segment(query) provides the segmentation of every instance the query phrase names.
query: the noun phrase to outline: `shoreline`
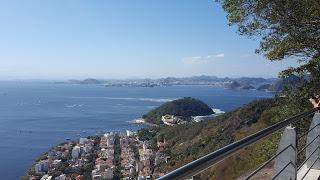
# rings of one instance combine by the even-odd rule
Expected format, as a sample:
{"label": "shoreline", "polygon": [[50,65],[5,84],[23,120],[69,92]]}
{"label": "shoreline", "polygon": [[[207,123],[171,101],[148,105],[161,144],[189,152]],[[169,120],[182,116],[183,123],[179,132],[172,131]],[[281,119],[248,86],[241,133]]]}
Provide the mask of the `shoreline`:
{"label": "shoreline", "polygon": [[151,123],[144,121],[146,120],[142,118],[139,118],[135,119],[131,121],[130,122],[134,124],[141,124],[146,125],[152,127],[158,127],[159,125]]}

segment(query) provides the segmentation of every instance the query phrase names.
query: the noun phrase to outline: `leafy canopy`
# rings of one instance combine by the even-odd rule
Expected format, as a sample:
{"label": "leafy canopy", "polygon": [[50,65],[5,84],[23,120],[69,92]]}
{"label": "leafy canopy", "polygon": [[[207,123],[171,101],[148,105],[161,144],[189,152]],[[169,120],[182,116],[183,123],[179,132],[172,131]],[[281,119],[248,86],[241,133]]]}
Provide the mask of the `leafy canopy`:
{"label": "leafy canopy", "polygon": [[255,51],[264,55],[271,60],[281,60],[290,57],[296,58],[302,63],[300,67],[294,68],[292,67],[279,74],[285,76],[294,73],[309,73],[314,77],[320,77],[320,72],[319,64],[320,60],[320,0],[216,0],[221,3],[224,9],[228,13],[227,17],[231,25],[237,25],[240,34],[251,37],[261,37],[260,47]]}

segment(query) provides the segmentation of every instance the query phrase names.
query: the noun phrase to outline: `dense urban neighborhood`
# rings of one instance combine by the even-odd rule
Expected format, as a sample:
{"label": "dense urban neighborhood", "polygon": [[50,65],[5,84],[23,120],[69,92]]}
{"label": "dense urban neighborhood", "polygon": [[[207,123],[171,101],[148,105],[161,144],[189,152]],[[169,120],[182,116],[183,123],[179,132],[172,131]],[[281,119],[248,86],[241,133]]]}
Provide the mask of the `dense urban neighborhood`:
{"label": "dense urban neighborhood", "polygon": [[274,92],[278,92],[284,89],[284,87],[290,84],[295,83],[299,81],[299,77],[295,75],[291,75],[285,78],[263,78],[245,77],[235,78],[223,77],[209,76],[201,75],[203,76],[181,77],[171,77],[155,79],[138,79],[140,78],[132,79],[108,79],[108,80],[88,78],[89,79],[79,80],[59,81],[53,82],[59,84],[70,84],[93,85],[103,85],[107,87],[147,87],[151,88],[156,87],[181,86],[209,86],[222,88],[234,90],[253,90]]}
{"label": "dense urban neighborhood", "polygon": [[100,180],[104,179],[108,180],[115,179],[137,179],[141,180],[152,179],[165,175],[158,167],[159,164],[167,163],[171,158],[164,153],[165,142],[157,142],[156,148],[151,148],[150,142],[146,141],[140,140],[138,133],[127,130],[125,133],[106,133],[100,136],[94,136],[85,138],[81,138],[77,141],[66,142],[59,145],[50,150],[39,158],[28,172],[26,176],[21,177],[21,179],[38,180],[64,180],[73,179],[80,180],[87,179]]}

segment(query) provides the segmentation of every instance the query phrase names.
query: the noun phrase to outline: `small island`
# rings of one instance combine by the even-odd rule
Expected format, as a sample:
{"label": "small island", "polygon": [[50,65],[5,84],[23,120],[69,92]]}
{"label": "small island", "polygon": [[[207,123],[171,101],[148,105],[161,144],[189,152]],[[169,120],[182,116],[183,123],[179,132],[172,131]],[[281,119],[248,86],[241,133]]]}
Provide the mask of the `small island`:
{"label": "small island", "polygon": [[142,117],[146,122],[159,125],[164,124],[165,124],[163,120],[166,119],[171,119],[176,122],[179,123],[187,122],[191,120],[193,116],[206,116],[214,114],[214,111],[208,105],[201,101],[190,97],[186,97],[184,98],[165,103],[159,107],[152,110],[148,113],[142,116]]}

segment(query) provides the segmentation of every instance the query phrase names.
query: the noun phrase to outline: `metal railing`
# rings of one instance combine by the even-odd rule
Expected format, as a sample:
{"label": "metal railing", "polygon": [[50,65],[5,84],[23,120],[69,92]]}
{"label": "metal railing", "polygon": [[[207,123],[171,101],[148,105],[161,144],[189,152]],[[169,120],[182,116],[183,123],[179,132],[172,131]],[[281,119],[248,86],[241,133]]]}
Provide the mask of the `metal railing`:
{"label": "metal railing", "polygon": [[[303,152],[319,138],[320,138],[320,135],[317,135],[317,136],[304,146],[298,151],[297,150],[292,144],[289,145],[283,149],[271,158],[265,162],[259,167],[247,176],[244,180],[248,180],[252,178],[253,177],[270,163],[282,154],[286,152],[289,148],[292,148],[296,153],[296,157],[300,156]],[[320,145],[318,145],[312,152],[308,157],[306,157],[304,161],[298,166],[297,167],[297,162],[293,162],[291,161],[285,166],[275,175],[273,176],[272,180],[278,178],[276,177],[282,173],[289,165],[289,164],[293,166],[294,167],[296,172],[298,172],[302,167],[316,152],[320,150]],[[297,138],[297,141],[305,137],[309,132],[313,131],[316,127],[320,126],[320,124],[317,124],[306,132],[301,135]],[[316,159],[308,169],[301,179],[302,180],[305,178],[308,173],[312,168],[317,161],[318,159],[317,157]]]}
{"label": "metal railing", "polygon": [[[161,180],[167,180],[180,179],[178,180],[190,178],[196,175],[231,155],[237,151],[249,145],[254,143],[263,138],[291,124],[316,112],[320,110],[320,107],[304,112],[300,113],[292,117],[286,119],[268,127],[255,133],[235,142],[213,152],[207,155],[189,163],[163,176],[158,179]],[[260,167],[260,171],[263,167]]]}
{"label": "metal railing", "polygon": [[[275,159],[281,154],[285,152],[287,149],[292,148],[295,152],[296,150],[296,148],[291,144],[289,145],[281,151],[275,155],[267,161],[264,163],[245,178],[243,179],[248,180],[250,179],[259,172],[271,162]],[[275,177],[281,173],[287,166],[284,167],[284,168],[279,171]],[[291,162],[289,163],[295,166],[295,164]]]}

